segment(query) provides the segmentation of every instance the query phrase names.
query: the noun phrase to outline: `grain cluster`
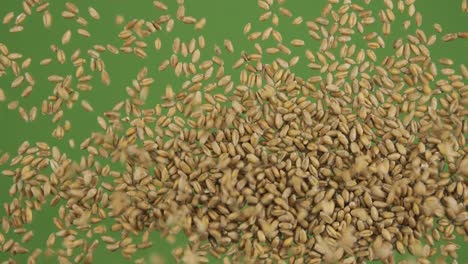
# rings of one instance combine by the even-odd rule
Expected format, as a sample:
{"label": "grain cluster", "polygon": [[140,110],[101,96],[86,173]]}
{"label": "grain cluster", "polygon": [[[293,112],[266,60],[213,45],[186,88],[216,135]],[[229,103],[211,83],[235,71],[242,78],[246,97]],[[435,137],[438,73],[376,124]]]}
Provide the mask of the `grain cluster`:
{"label": "grain cluster", "polygon": [[[58,263],[92,263],[95,250],[102,247],[137,263],[163,263],[158,254],[146,259],[133,257],[135,253],[152,247],[151,235],[156,231],[171,242],[180,231],[188,237],[189,243],[172,251],[175,261],[183,263],[208,263],[209,256],[222,259],[223,263],[363,263],[372,259],[394,264],[394,252],[413,255],[418,263],[458,263],[456,237],[468,238],[468,214],[466,210],[468,166],[467,146],[468,124],[468,69],[454,58],[431,57],[432,46],[468,39],[468,32],[449,32],[437,23],[423,32],[423,16],[416,8],[416,0],[352,1],[329,0],[324,2],[320,17],[309,20],[298,10],[289,9],[285,0],[258,0],[259,17],[239,30],[250,44],[248,51],[236,46],[236,39],[225,37],[215,44],[202,35],[207,19],[186,15],[184,0],[178,0],[174,11],[161,0],[153,0],[153,7],[162,15],[151,21],[136,18],[128,21],[121,15],[112,18],[122,29],[114,39],[122,45],[98,44],[65,54],[64,46],[71,45],[76,38],[93,38],[97,32],[88,31],[88,24],[109,19],[108,14],[95,8],[66,2],[62,12],[53,18],[47,1],[25,0],[20,11],[7,12],[2,21],[12,34],[24,34],[23,22],[40,14],[45,28],[63,19],[76,21],[79,29],[64,31],[57,43],[50,46],[52,55],[43,59],[27,58],[0,42],[0,81],[10,77],[10,87],[0,88],[0,103],[17,112],[24,121],[33,122],[39,114],[58,124],[51,135],[80,149],[81,158],[73,159],[63,150],[46,142],[23,141],[16,153],[0,153],[1,175],[10,179],[9,200],[3,202],[0,236],[0,253],[10,258],[3,263],[18,263],[15,256],[28,254],[28,264],[39,263],[41,255],[57,258]],[[92,79],[99,78],[101,86],[113,86],[104,57],[125,55],[148,61],[126,88],[126,96],[97,115],[98,131],[92,131],[84,141],[76,142],[65,133],[73,128],[65,113],[76,104],[86,112],[96,112],[92,104],[79,96],[93,91]],[[33,62],[43,67],[53,63],[72,66],[74,72],[50,74],[46,79],[52,88],[49,96],[28,110],[22,104],[35,89],[35,76],[28,68]],[[30,227],[40,209],[57,212],[52,220],[55,227],[41,248],[27,247],[37,231]],[[192,27],[199,36],[185,40],[171,33],[176,25]],[[179,87],[152,76],[168,69],[184,83]],[[280,23],[303,28],[302,39],[281,30]],[[157,65],[149,58],[155,50],[163,58]],[[160,96],[161,103],[149,105],[148,96]],[[173,35],[172,42],[162,43],[161,33]],[[9,97],[9,90],[22,90],[21,97]],[[462,0],[462,11],[467,12],[467,0]],[[207,52],[208,43],[214,46],[214,54]]]}

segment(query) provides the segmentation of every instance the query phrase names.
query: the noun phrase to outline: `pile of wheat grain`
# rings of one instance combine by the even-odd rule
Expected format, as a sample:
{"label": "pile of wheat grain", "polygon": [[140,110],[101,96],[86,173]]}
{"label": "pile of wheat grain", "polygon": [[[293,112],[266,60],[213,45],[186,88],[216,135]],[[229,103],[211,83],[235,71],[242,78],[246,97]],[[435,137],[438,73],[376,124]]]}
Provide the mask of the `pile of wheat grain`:
{"label": "pile of wheat grain", "polygon": [[[422,31],[422,14],[417,12],[415,0],[396,1],[386,0],[378,15],[371,10],[371,0],[358,4],[347,1],[329,0],[318,19],[306,21],[285,7],[285,1],[260,0],[259,30],[250,22],[243,28],[246,38],[254,43],[254,52],[239,51],[229,39],[223,40],[224,49],[215,44],[215,57],[203,57],[206,39],[202,36],[185,42],[176,36],[173,43],[162,43],[159,38],[154,39],[154,49],[170,44],[173,53],[160,63],[159,70],[173,69],[175,76],[185,80],[181,88],[166,85],[162,103],[150,107],[146,102],[155,79],[148,76],[149,68],[143,67],[127,91],[128,96],[96,118],[102,130],[93,132],[79,146],[83,154],[81,160],[73,160],[59,149],[44,142],[31,143],[25,140],[16,155],[2,154],[0,161],[6,167],[2,174],[13,179],[9,192],[12,201],[5,202],[0,235],[0,250],[11,257],[6,263],[15,263],[16,254],[29,254],[28,263],[35,263],[38,255],[57,256],[59,263],[91,263],[94,250],[101,245],[130,259],[137,250],[151,247],[150,234],[157,230],[171,242],[180,230],[188,236],[190,244],[172,251],[176,260],[185,263],[207,263],[209,253],[227,263],[360,263],[371,259],[393,263],[394,251],[412,253],[419,263],[429,263],[432,256],[437,255],[437,262],[444,263],[449,255],[456,264],[458,246],[453,240],[458,236],[465,238],[468,226],[466,179],[468,175],[467,136],[468,69],[449,58],[432,59],[430,47],[441,39],[445,42],[468,37],[466,31],[441,35],[442,25],[434,24],[435,33]],[[28,111],[20,105],[20,99],[9,100],[8,109],[17,109],[24,121],[35,121],[38,108],[54,122],[62,122],[64,107],[72,107],[79,95],[93,89],[89,82],[97,72],[104,85],[110,85],[110,75],[100,54],[108,51],[112,54],[131,53],[142,60],[148,57],[146,39],[164,30],[170,33],[178,22],[202,30],[207,20],[185,15],[184,2],[179,0],[176,14],[165,13],[154,21],[134,19],[126,23],[118,36],[123,46],[95,45],[84,54],[76,49],[69,62],[64,50],[55,44],[51,49],[60,64],[71,63],[77,69],[68,75],[51,74],[47,80],[54,85],[53,95]],[[19,64],[23,56],[0,44],[0,77],[12,72],[15,76],[10,86],[15,89],[27,85],[21,96],[25,99],[33,90],[35,80],[27,70],[31,62],[30,57]],[[28,249],[27,244],[33,237],[33,230],[29,230],[35,211],[41,209],[58,211],[53,221],[57,229],[39,249]],[[43,15],[44,25],[50,28],[52,17],[46,1],[26,1],[10,32],[17,34],[23,31],[22,21],[35,10]],[[93,36],[85,28],[88,23],[75,4],[67,3],[61,18],[74,19],[83,27],[76,32],[83,37]],[[306,28],[304,39],[292,38],[277,28],[281,21]],[[51,134],[61,140],[71,128],[70,120],[64,120]],[[401,22],[409,35],[395,38],[390,31]],[[295,67],[306,60],[308,75],[296,73]],[[226,65],[222,57],[228,54],[240,57],[231,65]],[[62,46],[70,43],[73,33],[69,30],[62,35]],[[97,9],[88,7],[89,16],[95,20],[102,19]],[[154,7],[163,12],[170,10],[162,1],[154,1]],[[385,48],[395,51],[391,56],[378,57],[378,51]],[[80,103],[84,111],[93,111],[92,104],[82,99]],[[2,22],[8,25],[16,15],[9,11]],[[9,237],[10,228],[16,234],[23,234],[21,242]],[[310,44],[319,41],[319,50],[308,49]],[[46,57],[40,64],[47,66],[54,59]],[[0,102],[9,98],[0,88]],[[125,19],[118,15],[115,22],[122,25]],[[276,42],[276,46],[263,46],[269,40]],[[462,9],[467,11],[467,0],[462,0]],[[70,146],[75,147],[74,139],[69,139]],[[381,31],[370,30],[377,24]],[[144,263],[144,259],[136,259],[134,263]],[[441,247],[436,241],[447,241]]]}

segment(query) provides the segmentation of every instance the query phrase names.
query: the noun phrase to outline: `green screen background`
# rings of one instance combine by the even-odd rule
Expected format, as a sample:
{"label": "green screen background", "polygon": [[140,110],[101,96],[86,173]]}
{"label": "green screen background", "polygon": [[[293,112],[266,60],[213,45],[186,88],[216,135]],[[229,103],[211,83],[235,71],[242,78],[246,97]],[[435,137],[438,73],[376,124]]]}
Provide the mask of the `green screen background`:
{"label": "green screen background", "polygon": [[[72,52],[79,48],[83,53],[97,44],[103,45],[110,44],[118,47],[123,43],[117,36],[124,26],[115,24],[115,15],[122,15],[127,22],[134,18],[155,19],[164,13],[154,7],[151,1],[102,0],[98,1],[80,0],[76,4],[80,10],[80,15],[86,17],[89,23],[86,29],[92,34],[91,38],[85,38],[77,34],[76,30],[81,27],[74,21],[62,18],[60,14],[65,8],[65,1],[51,1],[49,9],[54,19],[51,29],[45,29],[42,24],[42,16],[35,12],[24,21],[24,31],[19,33],[8,33],[9,27],[0,24],[0,43],[7,45],[10,51],[23,54],[22,62],[27,57],[32,57],[32,64],[28,70],[35,78],[36,84],[32,93],[27,99],[20,99],[21,89],[11,89],[10,84],[15,77],[10,70],[6,76],[0,77],[0,86],[5,92],[7,98],[6,102],[0,102],[0,155],[4,152],[9,152],[14,157],[18,147],[25,139],[32,143],[43,141],[58,147],[71,158],[77,160],[86,153],[78,149],[79,144],[94,131],[100,130],[95,117],[112,108],[117,102],[129,98],[124,87],[129,86],[142,67],[146,66],[149,71],[148,76],[154,78],[155,82],[151,87],[146,106],[150,107],[160,102],[166,85],[170,84],[177,90],[184,81],[184,77],[177,78],[170,67],[164,72],[158,72],[158,65],[172,54],[172,40],[179,36],[184,42],[202,35],[206,38],[206,48],[202,50],[202,61],[210,58],[215,54],[213,50],[214,44],[223,47],[223,39],[231,39],[235,48],[234,54],[229,54],[225,50],[221,56],[227,65],[231,65],[240,57],[240,51],[254,52],[254,43],[247,40],[242,31],[246,22],[252,22],[252,31],[263,31],[270,24],[257,21],[262,11],[254,0],[185,0],[186,14],[197,18],[206,17],[207,23],[203,30],[195,31],[192,26],[177,21],[173,31],[169,33],[161,31],[147,38],[148,46],[146,59],[141,59],[132,54],[121,53],[117,56],[105,51],[101,56],[111,77],[111,84],[107,87],[101,84],[99,74],[91,73],[94,77],[91,83],[94,88],[89,92],[80,92],[80,99],[86,99],[94,108],[94,112],[85,112],[77,101],[72,109],[64,109],[64,120],[69,119],[72,124],[72,128],[61,141],[50,136],[57,124],[53,124],[50,116],[40,115],[40,102],[52,93],[53,85],[47,81],[47,76],[54,74],[62,75],[73,74],[74,69],[69,60]],[[416,2],[417,9],[423,16],[422,28],[428,36],[436,33],[432,26],[434,22],[441,24],[445,31],[441,34],[437,34],[438,40],[430,49],[434,61],[442,57],[452,58],[456,65],[464,64],[468,66],[468,40],[462,39],[447,43],[440,40],[444,33],[466,31],[468,24],[468,14],[461,11],[461,0],[421,0]],[[316,51],[319,45],[319,41],[313,41],[308,37],[305,25],[295,26],[290,24],[294,17],[301,16],[307,21],[319,17],[326,0],[288,0],[284,5],[293,12],[293,17],[287,20],[280,16],[280,30],[286,43],[295,38],[307,39],[307,46],[292,51],[302,57],[294,70],[300,77],[314,74],[307,66],[307,61],[304,55],[305,48]],[[49,233],[57,231],[51,219],[57,216],[57,209],[45,205],[42,211],[35,213],[32,225],[26,227],[34,230],[34,237],[26,246],[30,249],[40,248],[45,249],[45,242]],[[152,233],[153,248],[138,251],[133,259],[142,258],[149,259],[152,254],[159,254],[169,263],[176,262],[171,257],[171,249],[186,243],[186,238],[180,234],[175,243],[171,244],[160,238],[158,233]],[[415,28],[414,22],[407,33],[402,26],[403,21],[409,18],[406,14],[401,18],[395,7],[396,20],[392,27],[392,33],[386,40],[386,48],[376,51],[379,58],[393,53],[392,44],[395,39],[414,32]],[[7,103],[13,100],[20,100],[20,105],[27,109],[35,105],[39,108],[37,119],[33,122],[26,123],[20,117],[17,110],[7,110]],[[128,263],[119,252],[109,253],[102,242],[94,254],[94,263]],[[65,65],[60,65],[55,58],[49,66],[38,65],[42,59],[56,56],[49,47],[54,43],[66,52],[67,58]],[[2,0],[0,4],[0,18],[10,11],[19,14],[22,9],[20,1]],[[11,178],[0,176],[0,202],[10,202],[8,190],[12,182]],[[468,248],[461,237],[456,241],[463,246],[459,251],[459,263],[468,263]],[[88,6],[93,6],[101,14],[101,21],[96,21],[90,18],[87,12]],[[73,32],[71,42],[63,47],[61,37],[68,28]],[[162,40],[162,50],[156,51],[152,43],[157,36]],[[175,17],[176,1],[166,1],[171,14]],[[375,8],[374,17],[384,2],[374,0],[370,7]],[[55,263],[57,259],[40,257],[38,263]],[[358,46],[365,43],[357,34],[352,41]],[[14,257],[20,263],[26,263],[27,254]],[[75,139],[77,147],[72,150],[67,143],[71,138]],[[8,260],[9,255],[0,252],[0,261]],[[11,231],[5,237],[22,239]],[[264,41],[261,45],[265,47],[269,43],[273,45],[274,41]],[[233,79],[238,81],[238,72],[232,72]],[[232,69],[228,66],[224,68],[229,75]],[[7,164],[0,166],[0,171],[8,168]],[[397,260],[411,257],[397,255]],[[211,263],[218,263],[222,260],[211,259]],[[4,213],[3,208],[0,212],[0,218]]]}

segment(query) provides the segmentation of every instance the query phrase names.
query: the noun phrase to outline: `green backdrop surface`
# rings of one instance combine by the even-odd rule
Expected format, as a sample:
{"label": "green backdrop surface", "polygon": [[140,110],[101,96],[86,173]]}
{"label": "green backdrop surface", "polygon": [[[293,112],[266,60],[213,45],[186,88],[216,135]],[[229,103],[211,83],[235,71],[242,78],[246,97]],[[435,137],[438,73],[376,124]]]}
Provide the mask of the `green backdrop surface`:
{"label": "green backdrop surface", "polygon": [[[102,55],[111,78],[111,84],[105,87],[96,77],[91,82],[94,87],[91,92],[80,92],[80,98],[89,101],[94,108],[94,112],[84,112],[78,102],[73,108],[64,110],[65,119],[71,120],[72,128],[61,141],[50,136],[56,125],[51,121],[51,117],[39,114],[35,122],[24,122],[20,117],[17,110],[8,110],[7,103],[14,100],[19,100],[22,107],[29,109],[36,104],[40,109],[40,102],[52,93],[53,86],[47,81],[47,76],[54,74],[63,75],[70,74],[75,68],[68,62],[61,66],[55,59],[49,66],[38,65],[42,59],[55,56],[49,47],[53,44],[57,45],[65,51],[68,57],[78,48],[85,52],[94,45],[112,44],[118,47],[123,42],[116,37],[123,27],[114,23],[116,15],[122,15],[126,22],[134,18],[153,19],[163,14],[148,0],[131,1],[125,0],[80,0],[75,3],[89,22],[86,28],[92,35],[89,39],[78,35],[76,31],[79,27],[75,21],[61,18],[60,14],[65,8],[65,1],[51,1],[49,9],[53,17],[53,23],[51,29],[45,29],[42,24],[42,16],[34,13],[26,18],[23,32],[15,33],[8,32],[11,25],[0,25],[0,43],[4,43],[10,51],[23,54],[21,61],[28,57],[32,58],[32,64],[28,70],[37,80],[32,94],[27,99],[20,99],[21,89],[11,89],[10,85],[15,76],[9,72],[0,78],[0,86],[5,92],[7,98],[6,102],[0,102],[0,154],[7,152],[14,156],[19,145],[26,140],[33,143],[40,141],[48,142],[52,146],[57,146],[72,159],[77,159],[84,153],[78,148],[69,148],[68,140],[73,138],[77,145],[99,127],[96,121],[96,116],[112,107],[117,102],[127,97],[125,87],[130,86],[132,81],[143,66],[147,67],[149,71],[148,75],[156,80],[150,89],[147,106],[160,102],[166,85],[170,84],[176,89],[181,86],[184,78],[177,78],[171,70],[163,72],[158,71],[158,65],[172,54],[171,46],[174,38],[179,37],[185,41],[203,35],[208,43],[202,53],[202,60],[214,55],[213,47],[217,45],[222,47],[224,39],[231,39],[235,48],[235,54],[223,53],[223,58],[227,65],[231,64],[239,58],[239,50],[254,51],[253,43],[248,41],[242,31],[246,22],[252,22],[253,30],[262,30],[266,26],[257,20],[261,12],[255,0],[185,0],[186,13],[197,18],[206,17],[207,23],[202,31],[193,31],[193,27],[177,23],[172,33],[163,32],[148,38],[148,58],[141,59],[131,54],[112,55],[108,53]],[[462,0],[418,0],[416,4],[417,9],[423,16],[423,31],[435,33],[432,24],[440,23],[445,32],[467,31],[468,13],[463,13],[460,7]],[[34,215],[34,220],[31,227],[34,232],[34,238],[27,244],[29,248],[45,248],[45,241],[50,233],[56,231],[52,221],[58,210],[44,206],[43,210]],[[456,64],[468,64],[468,40],[458,40],[447,43],[440,41],[430,48],[434,60],[443,57],[452,58]],[[152,236],[153,247],[138,252],[133,259],[144,257],[149,260],[153,253],[160,255],[169,263],[174,263],[170,252],[175,246],[185,244],[186,238],[181,234],[173,245],[161,239],[155,232]],[[302,16],[305,21],[320,16],[321,9],[326,4],[326,0],[289,0],[285,3],[295,16]],[[387,48],[377,51],[380,56],[393,53],[391,46],[392,41],[407,34],[402,25],[405,18],[400,18],[397,13],[397,20],[387,41]],[[119,253],[110,253],[102,246],[95,251],[95,263],[128,263]],[[305,38],[307,31],[302,27],[292,26],[290,22],[280,22],[280,28],[286,39]],[[1,0],[0,5],[0,17],[13,10],[17,16],[21,11],[21,1],[9,0]],[[0,176],[0,200],[2,204],[10,201],[8,190],[12,182],[11,178]],[[303,51],[298,52],[302,59],[295,69],[298,75],[305,76],[310,74]],[[461,263],[468,263],[468,248],[462,238],[458,238],[462,248],[459,252]],[[101,15],[100,21],[93,21],[86,12],[89,6],[95,7]],[[61,37],[68,28],[73,32],[71,42],[63,47]],[[162,40],[162,49],[157,52],[153,47],[153,42],[156,36]],[[320,42],[308,41],[306,48],[313,50],[318,49]],[[176,11],[176,1],[166,1],[172,13]],[[38,263],[54,263],[56,259],[47,259],[41,256]],[[377,10],[383,1],[374,0],[371,6]],[[0,262],[8,259],[8,255],[0,252]],[[18,263],[26,263],[26,257],[17,256]],[[0,165],[0,171],[7,168],[8,164]],[[218,263],[222,260],[211,259],[212,263]],[[410,256],[398,256],[399,260]],[[6,237],[16,237],[10,233]],[[361,39],[356,39],[356,43],[360,43]],[[1,209],[0,216],[5,213]]]}

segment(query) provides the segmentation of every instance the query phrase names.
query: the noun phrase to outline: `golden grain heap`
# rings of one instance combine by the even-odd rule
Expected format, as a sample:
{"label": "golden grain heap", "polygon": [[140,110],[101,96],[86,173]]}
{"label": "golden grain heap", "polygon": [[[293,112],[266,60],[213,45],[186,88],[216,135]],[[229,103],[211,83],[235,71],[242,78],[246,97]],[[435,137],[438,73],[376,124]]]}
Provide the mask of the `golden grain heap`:
{"label": "golden grain heap", "polygon": [[[152,3],[163,14],[154,20],[135,19],[128,21],[118,14],[114,21],[123,28],[117,37],[122,46],[98,45],[67,55],[59,44],[50,46],[54,56],[40,61],[44,67],[53,61],[72,65],[76,70],[66,75],[52,74],[48,77],[54,92],[41,103],[28,110],[20,104],[33,90],[36,81],[28,70],[31,60],[0,43],[0,77],[14,76],[10,88],[23,89],[22,98],[9,98],[7,89],[0,89],[0,101],[17,110],[25,121],[33,122],[38,114],[49,115],[57,126],[52,135],[61,140],[72,127],[63,110],[79,102],[84,111],[94,111],[89,101],[79,99],[79,93],[92,92],[91,79],[97,75],[104,85],[111,85],[111,76],[101,55],[108,52],[116,57],[125,52],[145,60],[150,49],[160,50],[164,46],[172,46],[172,52],[160,64],[143,67],[127,89],[127,96],[96,117],[101,130],[90,132],[87,139],[78,144],[82,154],[79,160],[71,159],[57,147],[44,142],[24,142],[14,154],[4,153],[0,158],[4,177],[11,178],[10,201],[2,201],[4,209],[0,234],[0,254],[9,258],[3,263],[17,263],[16,256],[28,253],[28,263],[33,264],[40,255],[53,256],[60,263],[92,263],[95,249],[104,247],[138,263],[145,263],[145,259],[132,259],[133,253],[153,246],[149,235],[157,231],[171,241],[180,230],[189,238],[189,244],[172,252],[176,260],[183,263],[208,263],[208,254],[222,259],[223,263],[362,263],[371,259],[394,263],[394,252],[410,253],[418,263],[447,262],[458,263],[456,237],[468,238],[468,215],[466,211],[468,164],[466,137],[468,133],[468,69],[453,58],[431,58],[431,46],[451,41],[466,41],[468,32],[444,32],[440,23],[427,32],[422,30],[423,16],[416,9],[416,0],[353,1],[333,0],[324,1],[321,16],[310,20],[295,15],[284,0],[259,0],[260,15],[257,21],[247,23],[243,29],[245,38],[253,43],[253,51],[240,50],[235,40],[226,39],[215,45],[215,56],[202,56],[207,47],[204,35],[185,41],[174,35],[172,43],[163,43],[157,34],[162,31],[171,32],[175,26],[188,26],[200,33],[208,20],[187,15],[183,0],[178,0],[176,13],[160,0]],[[102,20],[98,10],[66,3],[61,16],[52,17],[47,1],[25,0],[22,11],[9,11],[2,20],[14,34],[21,34],[26,17],[41,14],[45,28],[62,19],[76,20],[80,28],[76,32],[82,37],[94,37],[85,27],[94,20]],[[57,212],[53,220],[56,228],[39,249],[27,247],[34,234],[30,225],[39,209]],[[183,80],[182,86],[164,85],[148,75],[152,71],[174,71],[175,77]],[[279,30],[280,23],[304,28],[304,38],[291,37]],[[163,90],[162,103],[150,106],[146,102],[154,85]],[[73,41],[75,31],[64,32],[60,42],[63,46]],[[391,30],[400,26],[407,35],[395,36]],[[222,59],[229,55],[238,57],[231,66]],[[467,1],[461,0],[463,12],[468,12]],[[160,257],[153,257],[149,263],[161,263]],[[20,240],[11,238],[11,233],[23,235]],[[301,65],[308,67],[307,72],[295,70]],[[393,52],[379,57],[380,49]],[[75,147],[74,139],[69,139],[70,146]]]}

